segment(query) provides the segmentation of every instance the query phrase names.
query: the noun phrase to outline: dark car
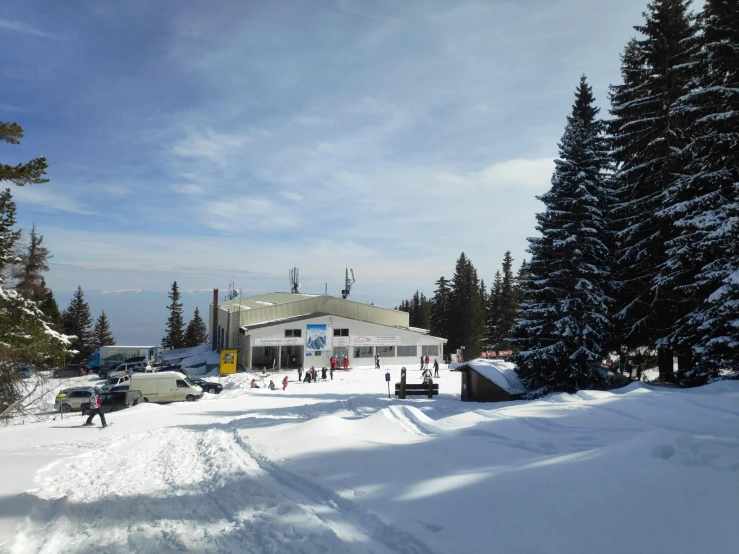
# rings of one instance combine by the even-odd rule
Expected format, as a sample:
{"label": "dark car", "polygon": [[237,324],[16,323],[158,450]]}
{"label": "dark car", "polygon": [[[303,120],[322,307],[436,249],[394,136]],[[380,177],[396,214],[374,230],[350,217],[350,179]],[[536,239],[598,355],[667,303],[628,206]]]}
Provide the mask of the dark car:
{"label": "dark car", "polygon": [[219,394],[223,389],[223,385],[219,383],[210,382],[195,378],[190,378],[191,381],[202,388],[204,392],[215,394]]}
{"label": "dark car", "polygon": [[53,374],[54,377],[58,378],[73,377],[82,376],[86,374],[84,366],[80,364],[71,364],[64,369],[55,370]]}
{"label": "dark car", "polygon": [[[142,396],[140,390],[122,390],[114,392],[112,391],[100,394],[101,404],[104,413],[107,413],[129,408],[138,404]],[[86,402],[81,405],[82,415],[89,415],[90,409],[90,403]]]}
{"label": "dark car", "polygon": [[98,369],[97,373],[100,375],[101,379],[107,379],[109,373],[116,369],[120,364],[121,362],[116,361],[114,362],[107,362],[100,367]]}

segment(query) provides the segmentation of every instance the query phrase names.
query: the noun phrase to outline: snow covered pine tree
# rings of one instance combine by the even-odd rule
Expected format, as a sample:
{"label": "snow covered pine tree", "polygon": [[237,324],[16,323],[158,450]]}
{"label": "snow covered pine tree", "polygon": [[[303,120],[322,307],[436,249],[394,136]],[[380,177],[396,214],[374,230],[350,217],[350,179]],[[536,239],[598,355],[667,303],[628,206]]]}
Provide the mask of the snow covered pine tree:
{"label": "snow covered pine tree", "polygon": [[600,368],[611,327],[608,316],[609,298],[606,291],[611,278],[608,249],[601,238],[608,232],[604,210],[607,200],[606,172],[610,169],[611,160],[603,132],[605,124],[596,118],[598,113],[591,90],[583,76],[577,89],[574,104],[559,146],[560,156],[556,161],[551,190],[538,198],[545,203],[546,211],[537,215],[539,237],[529,239],[532,257],[527,269],[528,274],[521,284],[523,301],[509,341],[520,349],[516,356],[520,375],[526,386],[544,393],[551,391],[573,391],[604,386],[606,376]]}
{"label": "snow covered pine tree", "polygon": [[697,299],[692,310],[680,322],[678,338],[695,347],[697,362],[694,367],[680,368],[681,385],[698,385],[717,375],[720,369],[739,367],[739,134],[739,4],[734,0],[707,0],[699,17],[695,53],[693,90],[678,100],[673,110],[675,117],[684,117],[691,121],[687,131],[688,145],[680,155],[684,165],[683,173],[671,191],[666,215],[675,218],[679,235],[668,243],[668,259],[665,265],[665,280],[686,296]]}

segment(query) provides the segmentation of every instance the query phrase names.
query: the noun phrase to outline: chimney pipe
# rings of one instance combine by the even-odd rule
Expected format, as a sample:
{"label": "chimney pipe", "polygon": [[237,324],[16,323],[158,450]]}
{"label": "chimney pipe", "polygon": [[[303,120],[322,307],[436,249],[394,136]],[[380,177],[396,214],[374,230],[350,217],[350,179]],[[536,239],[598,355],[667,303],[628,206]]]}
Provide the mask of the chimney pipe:
{"label": "chimney pipe", "polygon": [[213,294],[212,324],[211,330],[212,336],[212,350],[217,350],[218,342],[218,289],[214,287]]}

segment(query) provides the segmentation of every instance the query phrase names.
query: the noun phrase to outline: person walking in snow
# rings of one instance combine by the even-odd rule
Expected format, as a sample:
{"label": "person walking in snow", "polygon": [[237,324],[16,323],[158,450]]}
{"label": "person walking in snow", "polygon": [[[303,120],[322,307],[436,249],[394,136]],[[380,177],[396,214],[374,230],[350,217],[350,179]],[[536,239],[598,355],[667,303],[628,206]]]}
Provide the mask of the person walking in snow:
{"label": "person walking in snow", "polygon": [[331,367],[329,374],[330,372],[330,377],[332,381],[333,379],[334,369],[332,368]]}
{"label": "person walking in snow", "polygon": [[425,362],[424,368],[427,369],[429,369],[430,357],[427,355],[425,358],[424,362]]}
{"label": "person walking in snow", "polygon": [[283,382],[282,380],[283,388],[282,390],[285,391],[288,385],[288,376],[286,375],[283,380]]}
{"label": "person walking in snow", "polygon": [[375,367],[376,369],[380,369],[380,358],[379,354],[376,354],[375,357]]}
{"label": "person walking in snow", "polygon": [[433,366],[434,370],[434,377],[439,377],[439,364],[437,359],[435,359],[434,362]]}
{"label": "person walking in snow", "polygon": [[103,428],[107,427],[106,419],[103,412],[102,405],[100,397],[95,390],[90,397],[90,411],[89,416],[87,420],[83,425],[88,426],[94,425],[92,421],[95,415],[99,415]]}
{"label": "person walking in snow", "polygon": [[348,356],[345,355],[343,361],[343,366],[344,370],[348,370],[349,364]]}
{"label": "person walking in snow", "polygon": [[299,382],[302,382],[303,369],[302,366],[299,366],[298,369]]}
{"label": "person walking in snow", "polygon": [[423,372],[424,366],[424,358],[422,355],[420,358],[420,370],[422,370]]}
{"label": "person walking in snow", "polygon": [[[324,380],[326,380],[327,376],[327,368],[325,367],[323,367],[321,371],[323,381]],[[332,372],[335,366],[335,360],[333,360],[333,362],[331,366]]]}
{"label": "person walking in snow", "polygon": [[[332,370],[335,370],[337,367],[337,360],[332,356],[330,360],[330,366]],[[324,380],[325,378],[325,373],[324,375]],[[325,368],[324,369],[325,371]]]}

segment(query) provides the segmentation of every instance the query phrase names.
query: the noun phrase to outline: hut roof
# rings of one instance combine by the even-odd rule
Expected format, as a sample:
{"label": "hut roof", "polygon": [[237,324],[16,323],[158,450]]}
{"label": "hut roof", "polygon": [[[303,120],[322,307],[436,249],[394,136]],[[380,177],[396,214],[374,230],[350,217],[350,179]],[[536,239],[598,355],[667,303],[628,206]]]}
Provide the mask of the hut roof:
{"label": "hut roof", "polygon": [[460,371],[466,368],[470,368],[510,394],[521,394],[527,392],[516,372],[516,367],[513,363],[495,360],[476,359],[470,362],[457,363],[453,363],[449,366],[452,371]]}

